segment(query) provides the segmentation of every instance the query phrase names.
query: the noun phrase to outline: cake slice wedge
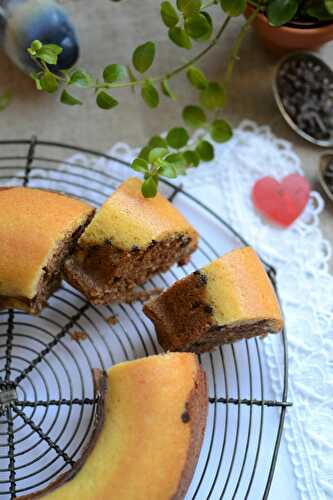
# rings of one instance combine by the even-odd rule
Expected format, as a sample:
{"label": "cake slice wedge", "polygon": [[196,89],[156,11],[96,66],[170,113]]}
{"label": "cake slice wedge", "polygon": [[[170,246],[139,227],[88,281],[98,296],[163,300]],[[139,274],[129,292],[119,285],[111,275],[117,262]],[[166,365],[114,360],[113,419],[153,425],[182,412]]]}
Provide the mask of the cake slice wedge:
{"label": "cake slice wedge", "polygon": [[102,304],[124,301],[128,302],[134,299],[133,291],[136,286],[142,284],[155,273],[166,271],[175,263],[183,266],[189,259],[191,254],[197,247],[198,235],[182,214],[165,198],[160,193],[153,198],[144,198],[141,192],[142,182],[136,178],[129,178],[115,191],[98,212],[79,240],[77,249],[65,263],[65,276],[68,282],[83,293],[91,303]]}
{"label": "cake slice wedge", "polygon": [[94,214],[94,209],[87,204],[75,199],[53,192],[25,187],[14,187],[0,190],[0,309],[9,308],[17,308],[36,315],[45,305],[50,294],[60,285],[63,266],[64,261],[75,246],[77,240]]}
{"label": "cake slice wedge", "polygon": [[167,351],[192,351],[198,353],[209,351],[219,345],[279,331],[283,325],[280,307],[272,285],[261,262],[253,249],[246,247],[229,252],[202,269],[176,282],[159,296],[147,302],[144,306],[144,311],[154,324],[160,345]]}
{"label": "cake slice wedge", "polygon": [[197,360],[196,356],[190,353],[169,353],[145,358],[116,365],[108,371],[107,390],[105,397],[104,422],[98,438],[94,447],[81,465],[81,469],[73,478],[73,470],[66,473],[41,491],[20,498],[27,500],[45,497],[49,500],[149,500],[183,500],[191,481],[200,451],[205,429],[208,401],[206,377]]}

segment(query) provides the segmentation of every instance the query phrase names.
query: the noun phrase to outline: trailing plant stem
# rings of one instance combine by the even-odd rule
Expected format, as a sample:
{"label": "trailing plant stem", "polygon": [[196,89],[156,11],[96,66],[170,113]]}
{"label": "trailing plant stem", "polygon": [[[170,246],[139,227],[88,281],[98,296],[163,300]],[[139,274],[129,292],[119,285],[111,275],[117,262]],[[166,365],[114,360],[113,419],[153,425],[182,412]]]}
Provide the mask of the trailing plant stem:
{"label": "trailing plant stem", "polygon": [[168,73],[164,77],[160,77],[157,79],[161,80],[165,79],[169,79],[191,66],[199,60],[216,45],[223,33],[227,27],[232,17],[228,16],[225,20],[215,36],[208,46],[191,59],[185,63],[174,70]]}
{"label": "trailing plant stem", "polygon": [[259,9],[257,8],[250,16],[242,27],[238,34],[232,47],[226,70],[225,81],[226,88],[227,88],[231,80],[234,69],[235,64],[238,59],[238,55],[244,38],[250,28],[251,25],[258,13]]}
{"label": "trailing plant stem", "polygon": [[[132,87],[143,85],[146,80],[156,83],[158,83],[164,80],[168,80],[187,69],[198,61],[214,47],[217,43],[230,22],[231,18],[229,15],[224,21],[217,33],[210,43],[203,50],[181,65],[163,75],[155,76],[157,77],[149,77],[146,79],[139,79],[135,81],[107,83],[103,82],[91,85],[86,88],[96,89],[94,90],[105,89],[114,89]],[[41,62],[37,61],[44,71],[49,71],[48,66],[42,60]],[[57,80],[67,82],[66,77],[62,77],[58,75],[54,75]]]}

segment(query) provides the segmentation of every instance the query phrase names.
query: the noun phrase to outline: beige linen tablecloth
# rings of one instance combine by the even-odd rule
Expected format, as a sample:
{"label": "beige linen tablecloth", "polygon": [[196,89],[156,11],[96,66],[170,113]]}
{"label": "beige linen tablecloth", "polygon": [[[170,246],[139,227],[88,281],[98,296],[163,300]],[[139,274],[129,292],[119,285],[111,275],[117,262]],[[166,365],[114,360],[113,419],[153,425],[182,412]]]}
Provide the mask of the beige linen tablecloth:
{"label": "beige linen tablecloth", "polygon": [[[17,70],[4,54],[0,56],[0,90],[10,87],[14,94],[14,100],[9,109],[0,116],[0,138],[26,138],[35,133],[39,138],[57,140],[106,151],[116,141],[124,141],[133,145],[140,145],[152,134],[161,131],[179,123],[181,106],[164,99],[158,110],[150,110],[127,90],[118,93],[122,105],[110,112],[99,110],[94,103],[93,95],[87,96],[84,107],[69,108],[59,104],[56,97],[36,92],[32,81]],[[184,58],[184,50],[175,48],[169,41],[159,18],[159,0],[123,0],[115,4],[109,0],[63,0],[78,27],[82,48],[81,65],[96,74],[107,64],[118,62],[130,62],[132,50],[139,43],[150,39],[158,41],[157,60],[151,71],[158,73],[161,69],[170,67]],[[250,32],[247,36],[241,52],[241,58],[236,68],[226,113],[235,125],[245,118],[253,119],[260,124],[269,124],[276,135],[293,142],[303,162],[303,168],[317,190],[316,173],[320,149],[308,144],[296,136],[283,121],[276,108],[271,91],[271,84],[276,58],[265,52],[254,33]],[[226,35],[209,55],[203,66],[210,78],[222,80],[227,53],[242,21],[236,18],[229,28]],[[180,76],[174,84],[181,104],[189,103],[195,98],[195,94]],[[322,224],[326,237],[333,241],[332,205],[328,204],[322,216]],[[325,60],[333,65],[333,44],[328,44],[321,52]],[[216,7],[216,22],[221,17]]]}

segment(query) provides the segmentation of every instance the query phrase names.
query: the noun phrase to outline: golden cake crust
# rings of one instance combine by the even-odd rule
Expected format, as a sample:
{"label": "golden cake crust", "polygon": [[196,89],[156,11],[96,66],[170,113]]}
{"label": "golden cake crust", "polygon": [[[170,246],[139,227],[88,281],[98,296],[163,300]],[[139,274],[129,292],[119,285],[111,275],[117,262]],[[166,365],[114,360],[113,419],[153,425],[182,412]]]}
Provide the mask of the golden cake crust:
{"label": "golden cake crust", "polygon": [[262,320],[269,318],[278,321],[282,328],[282,320],[281,311],[273,287],[261,262],[255,251],[250,246],[230,251],[201,270],[208,277],[206,291],[207,301],[213,308],[213,317],[217,324],[224,325],[242,320],[247,321],[251,319]]}
{"label": "golden cake crust", "polygon": [[172,500],[183,500],[191,482],[196,465],[198,461],[204,436],[205,427],[207,415],[207,411],[202,410],[207,407],[208,392],[206,376],[204,372],[200,367],[196,378],[195,383],[188,400],[187,409],[191,424],[191,434],[190,445],[188,449],[186,462],[181,474],[176,493],[173,495]]}
{"label": "golden cake crust", "polygon": [[111,240],[112,245],[123,250],[130,250],[134,247],[145,248],[153,241],[160,241],[177,233],[189,235],[194,241],[198,239],[197,233],[183,216],[170,202],[159,193],[153,198],[144,198],[141,192],[142,181],[136,178],[129,178],[113,193],[98,212],[79,240],[80,247],[86,247],[104,244],[107,240]]}
{"label": "golden cake crust", "polygon": [[170,353],[119,364],[109,370],[104,425],[96,444],[78,475],[58,489],[50,492],[49,488],[45,491],[23,497],[26,500],[42,497],[46,491],[49,500],[71,500],[75,498],[82,500],[105,500],[113,498],[120,500],[181,500],[187,491],[200,451],[206,420],[208,401],[206,378],[195,356],[189,353]]}
{"label": "golden cake crust", "polygon": [[58,244],[66,234],[74,230],[81,222],[85,221],[93,208],[82,202],[57,193],[24,187],[16,187],[0,190],[0,239],[1,245],[0,268],[0,296],[11,297],[17,297],[19,302],[21,297],[32,299],[36,294],[41,273]]}

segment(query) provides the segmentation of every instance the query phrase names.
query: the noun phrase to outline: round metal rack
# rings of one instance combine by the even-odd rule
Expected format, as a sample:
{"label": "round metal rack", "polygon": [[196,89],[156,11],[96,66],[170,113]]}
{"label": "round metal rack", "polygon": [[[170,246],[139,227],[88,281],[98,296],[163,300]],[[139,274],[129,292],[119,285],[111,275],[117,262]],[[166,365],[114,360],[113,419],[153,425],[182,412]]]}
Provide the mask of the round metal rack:
{"label": "round metal rack", "polygon": [[[142,313],[141,302],[97,307],[88,303],[77,291],[65,284],[52,297],[47,308],[36,318],[16,310],[0,311],[0,498],[4,500],[20,497],[41,489],[75,464],[83,452],[93,431],[96,414],[96,402],[92,373],[93,368],[106,369],[116,363],[160,352],[152,326]],[[209,413],[205,439],[197,470],[186,498],[200,500],[226,498],[268,498],[279,450],[286,409],[291,404],[287,400],[287,355],[286,332],[273,336],[277,346],[283,353],[281,396],[276,400],[265,381],[266,362],[261,340],[257,338],[222,347],[199,357],[207,373],[209,385]],[[81,199],[100,205],[122,180],[113,171],[99,168],[98,161],[92,166],[67,159],[71,155],[81,153],[97,160],[109,161],[128,168],[129,164],[125,161],[82,148],[39,140],[35,136],[30,140],[0,141],[0,185],[15,185],[34,186],[39,182],[48,182],[48,187],[74,196],[79,189]],[[207,239],[202,231],[199,249],[188,266],[171,270],[150,280],[147,288],[166,287],[173,281],[218,256],[220,252]],[[193,209],[213,219],[220,229],[230,234],[240,243],[246,244],[242,237],[220,217],[193,196],[168,182],[164,182],[170,201],[182,197],[192,203]],[[267,429],[268,412],[274,412],[275,424]],[[275,270],[265,263],[270,278],[275,286]],[[67,169],[59,171],[59,165],[66,165]]]}

